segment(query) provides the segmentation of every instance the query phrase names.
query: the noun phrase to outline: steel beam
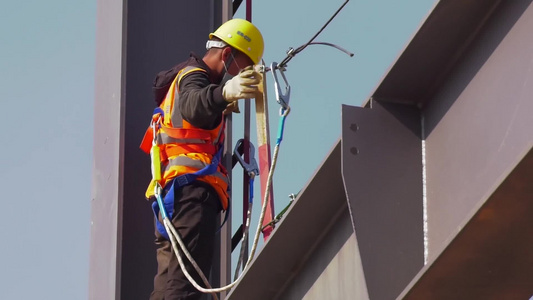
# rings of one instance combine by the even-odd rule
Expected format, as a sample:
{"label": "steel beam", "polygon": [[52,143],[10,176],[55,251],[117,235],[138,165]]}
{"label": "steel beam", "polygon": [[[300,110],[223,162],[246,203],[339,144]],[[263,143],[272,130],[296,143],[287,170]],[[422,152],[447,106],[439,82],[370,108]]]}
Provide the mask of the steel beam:
{"label": "steel beam", "polygon": [[91,226],[88,300],[107,299],[120,299],[119,277],[120,261],[121,217],[120,210],[123,194],[121,153],[123,152],[123,129],[121,122],[123,116],[124,96],[124,88],[122,78],[124,67],[122,63],[123,49],[123,1],[107,1],[99,0],[97,6],[97,15],[95,76],[94,135],[94,151],[91,208]]}
{"label": "steel beam", "polygon": [[150,178],[149,158],[139,148],[139,144],[148,125],[155,103],[152,99],[151,85],[154,77],[159,71],[169,68],[188,57],[191,50],[202,56],[208,35],[221,21],[220,4],[202,1],[185,2],[173,1],[150,1],[131,0],[127,1],[98,1],[96,78],[93,188],[89,288],[89,299],[148,299],[156,270],[153,217],[149,203],[144,200],[144,192]]}
{"label": "steel beam", "polygon": [[[336,235],[341,233],[331,229],[339,222],[337,218],[346,208],[346,200],[339,168],[340,164],[340,144],[337,144],[328,156],[312,179],[300,193],[283,218],[273,231],[271,235],[255,258],[239,284],[228,294],[228,299],[254,299],[258,300],[285,299],[285,293],[295,281],[299,281],[299,285],[309,289],[320,275],[326,266],[322,264],[316,268],[316,261],[308,260],[319,249],[328,248],[327,253],[337,253],[342,245],[325,243],[328,235]],[[313,269],[312,273],[305,275],[299,272],[309,268]],[[343,244],[350,234],[343,232]],[[300,299],[305,295],[305,291],[298,296],[290,299]],[[345,267],[355,269],[357,265]]]}
{"label": "steel beam", "polygon": [[507,1],[497,0],[471,1],[437,1],[433,10],[426,20],[421,26],[405,50],[398,58],[373,94],[373,97],[377,97],[400,103],[424,105],[436,91],[443,82],[451,69],[459,62],[461,57],[468,48],[473,40],[497,8],[498,4]]}
{"label": "steel beam", "polygon": [[[224,227],[220,229],[219,233],[216,237],[215,246],[215,253],[210,281],[213,287],[219,287],[227,285],[231,282],[231,248],[232,226],[232,212],[229,210],[225,212],[228,214],[226,223]],[[231,184],[232,173],[233,145],[233,133],[232,135],[233,122],[231,114],[226,117],[226,125],[225,134],[223,163],[226,167]],[[233,8],[232,1],[228,0],[222,1],[214,1],[214,13],[213,18],[214,22],[212,30],[215,30],[221,24],[229,20],[233,15]],[[221,292],[218,297],[225,299],[227,292]],[[219,218],[219,222],[221,225],[225,216],[221,214]],[[231,188],[229,192],[231,197]]]}
{"label": "steel beam", "polygon": [[533,185],[530,181],[533,177],[533,150],[530,150],[517,166],[465,224],[457,225],[462,229],[451,241],[433,263],[425,267],[400,296],[399,299],[529,299],[533,294],[533,234],[533,219],[531,215],[533,208]]}

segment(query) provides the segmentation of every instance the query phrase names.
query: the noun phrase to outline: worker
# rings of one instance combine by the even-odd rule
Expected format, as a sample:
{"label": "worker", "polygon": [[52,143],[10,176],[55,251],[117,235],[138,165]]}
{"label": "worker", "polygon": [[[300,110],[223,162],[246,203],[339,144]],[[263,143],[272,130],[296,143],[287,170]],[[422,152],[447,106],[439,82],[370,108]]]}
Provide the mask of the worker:
{"label": "worker", "polygon": [[[153,179],[146,193],[147,198],[154,199],[156,185],[161,186],[167,214],[169,218],[183,240],[188,250],[207,278],[211,270],[215,236],[218,227],[217,216],[221,210],[226,210],[230,200],[227,193],[228,181],[224,167],[218,163],[223,146],[224,113],[238,112],[237,100],[255,98],[259,91],[257,86],[262,79],[260,74],[254,70],[253,65],[259,63],[263,55],[264,43],[261,33],[252,23],[241,19],[232,19],[221,25],[215,32],[210,34],[205,55],[201,58],[192,53],[189,59],[176,66],[173,70],[179,70],[169,86],[164,86],[163,92],[158,84],[168,73],[160,73],[154,82],[156,101],[159,106],[154,113],[152,123],[141,145],[142,149],[149,153],[154,144],[160,153],[161,180]],[[199,299],[202,294],[190,283],[181,270],[175,253],[164,229],[158,207],[152,204],[156,217],[156,255],[158,267],[154,280],[154,288],[150,300]],[[187,270],[200,285],[204,286],[200,277],[182,253]],[[184,180],[189,174],[196,174],[196,178]],[[209,172],[198,175],[197,171],[204,171],[212,167]]]}

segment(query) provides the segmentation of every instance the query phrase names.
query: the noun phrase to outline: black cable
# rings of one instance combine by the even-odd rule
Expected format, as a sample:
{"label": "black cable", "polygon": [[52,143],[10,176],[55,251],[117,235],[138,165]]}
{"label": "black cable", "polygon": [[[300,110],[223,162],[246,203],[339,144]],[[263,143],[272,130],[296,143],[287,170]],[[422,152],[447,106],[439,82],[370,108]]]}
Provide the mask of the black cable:
{"label": "black cable", "polygon": [[[322,32],[337,15],[344,7],[349,1],[350,0],[346,0],[337,10],[315,35],[306,43],[295,50],[293,48],[289,48],[287,52],[287,57],[278,64],[278,68],[281,69],[285,68],[288,62],[297,54],[305,49],[308,45],[312,44],[313,40]],[[348,53],[348,52],[337,46],[332,44],[326,43],[317,43],[332,46],[346,53]],[[351,54],[348,55],[353,56],[353,54],[349,55]]]}
{"label": "black cable", "polygon": [[345,53],[351,57],[355,56],[354,55],[354,53],[350,52],[347,50],[335,44],[324,42],[313,42],[308,44],[309,45],[324,45],[333,47]]}
{"label": "black cable", "polygon": [[239,8],[243,1],[244,0],[235,0],[232,2],[233,10],[233,15],[235,15],[235,14]]}

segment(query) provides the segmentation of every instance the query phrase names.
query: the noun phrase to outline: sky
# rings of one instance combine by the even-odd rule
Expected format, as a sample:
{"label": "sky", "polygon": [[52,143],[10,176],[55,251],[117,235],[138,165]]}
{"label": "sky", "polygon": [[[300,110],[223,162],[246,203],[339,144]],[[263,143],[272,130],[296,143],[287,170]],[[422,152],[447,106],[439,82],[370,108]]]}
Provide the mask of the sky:
{"label": "sky", "polygon": [[[96,0],[20,0],[4,2],[0,15],[0,123],[4,129],[0,133],[0,189],[4,193],[0,212],[0,299],[88,299],[90,208],[93,154],[95,36],[96,32]],[[291,87],[291,112],[287,118],[274,179],[276,214],[288,204],[288,194],[299,192],[307,183],[340,137],[342,104],[359,106],[366,101],[415,33],[435,4],[436,0],[351,0],[315,41],[334,43],[354,53],[351,58],[339,51],[326,46],[310,46],[289,62],[286,75]],[[308,41],[330,17],[344,1],[290,0],[253,1],[252,21],[262,30],[266,45],[264,58],[267,63],[282,61],[289,47],[297,47]],[[269,74],[267,81],[269,95],[271,138],[276,139],[279,107],[275,101],[272,78]],[[234,140],[242,134],[242,114],[234,117]],[[254,206],[253,231],[257,222],[260,199],[257,181]],[[233,191],[241,190],[240,179],[235,175]],[[255,120],[252,118],[251,141],[255,141]],[[239,224],[240,214],[236,205],[234,224]],[[244,17],[244,4],[236,16]],[[239,194],[235,191],[234,197],[238,203]]]}

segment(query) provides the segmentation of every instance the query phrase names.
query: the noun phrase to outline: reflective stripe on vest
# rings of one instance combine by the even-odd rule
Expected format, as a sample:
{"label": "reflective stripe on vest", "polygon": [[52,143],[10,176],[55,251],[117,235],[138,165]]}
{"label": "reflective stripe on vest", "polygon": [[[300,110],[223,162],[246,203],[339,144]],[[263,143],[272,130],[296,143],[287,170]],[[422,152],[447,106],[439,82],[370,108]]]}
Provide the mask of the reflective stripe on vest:
{"label": "reflective stripe on vest", "polygon": [[156,143],[160,145],[163,144],[170,144],[174,143],[185,144],[207,144],[207,141],[206,141],[202,139],[193,139],[173,138],[171,137],[164,132],[160,131],[156,136]]}
{"label": "reflective stripe on vest", "polygon": [[[203,168],[209,165],[209,163],[205,163],[200,160],[191,158],[187,156],[180,155],[176,157],[169,159],[168,164],[167,164],[163,173],[167,174],[171,172],[178,167],[182,167],[194,169],[198,170]],[[227,176],[224,175],[219,172],[214,173],[209,176],[216,176],[218,179],[227,184],[228,182]]]}

